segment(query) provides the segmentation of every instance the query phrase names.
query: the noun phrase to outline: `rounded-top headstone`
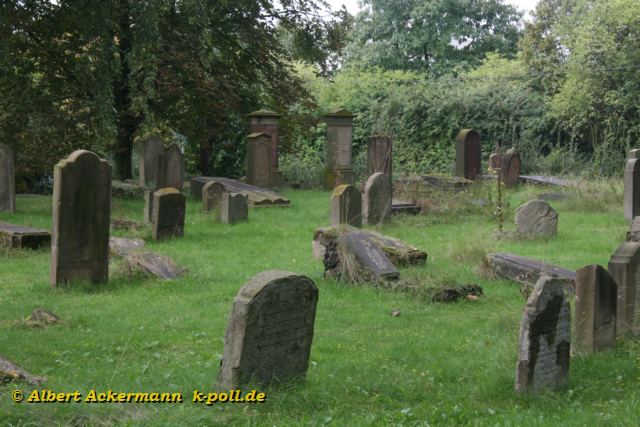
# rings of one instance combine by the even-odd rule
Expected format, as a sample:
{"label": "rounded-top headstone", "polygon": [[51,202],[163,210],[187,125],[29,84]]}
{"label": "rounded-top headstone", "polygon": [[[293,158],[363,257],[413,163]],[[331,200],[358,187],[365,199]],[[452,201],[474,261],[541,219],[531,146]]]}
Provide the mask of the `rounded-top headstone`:
{"label": "rounded-top headstone", "polygon": [[363,217],[365,223],[372,225],[383,223],[388,220],[391,214],[392,198],[392,187],[390,177],[380,172],[370,176],[366,183],[363,205]]}
{"label": "rounded-top headstone", "polygon": [[551,238],[557,235],[558,214],[556,210],[551,207],[547,202],[535,199],[527,202],[519,207],[516,211],[515,216],[515,223],[517,228],[516,232],[519,236],[527,238]]}
{"label": "rounded-top headstone", "polygon": [[219,207],[222,198],[222,194],[226,191],[224,185],[219,182],[215,181],[208,181],[202,189],[202,195],[203,211],[208,212],[218,207]]}
{"label": "rounded-top headstone", "polygon": [[474,180],[481,174],[481,142],[480,135],[475,129],[462,129],[459,133],[456,139],[456,175],[467,179]]}

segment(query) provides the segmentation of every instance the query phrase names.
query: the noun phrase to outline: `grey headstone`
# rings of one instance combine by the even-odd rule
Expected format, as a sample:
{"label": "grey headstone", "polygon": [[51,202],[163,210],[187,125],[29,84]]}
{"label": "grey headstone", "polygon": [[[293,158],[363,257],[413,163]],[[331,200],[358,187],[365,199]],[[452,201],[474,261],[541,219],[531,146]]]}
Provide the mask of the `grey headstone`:
{"label": "grey headstone", "polygon": [[367,160],[367,167],[368,175],[372,175],[378,172],[380,172],[391,177],[392,173],[392,141],[391,137],[378,135],[370,138],[368,143]]}
{"label": "grey headstone", "polygon": [[246,195],[241,193],[232,193],[224,192],[222,195],[220,205],[220,218],[222,223],[234,224],[235,223],[248,220],[248,200]]}
{"label": "grey headstone", "polygon": [[14,159],[11,149],[6,145],[0,143],[0,212],[15,212],[15,182]]}
{"label": "grey headstone", "polygon": [[309,278],[286,271],[271,270],[259,273],[242,287],[235,298],[233,307],[225,333],[223,355],[217,381],[217,389],[226,390],[254,383],[266,385],[276,381],[283,382],[305,377],[307,371],[314,331],[314,324],[319,290]]}
{"label": "grey headstone", "polygon": [[172,145],[163,149],[160,153],[158,159],[158,173],[156,189],[169,188],[175,188],[181,192],[183,190],[184,182],[184,157],[177,144],[172,144]]}
{"label": "grey headstone", "polygon": [[503,157],[502,162],[500,173],[502,182],[508,187],[518,184],[520,172],[521,164],[520,155],[514,148],[510,148]]}
{"label": "grey headstone", "polygon": [[520,328],[519,344],[515,386],[516,393],[520,394],[548,389],[555,389],[564,386],[568,381],[570,358],[570,343],[571,323],[569,306],[565,297],[562,281],[546,276],[542,276],[536,284],[524,308]]}
{"label": "grey headstone", "polygon": [[133,253],[141,249],[145,246],[145,242],[143,239],[133,238],[135,239],[128,238],[114,237],[110,237],[109,241],[109,245],[110,253],[117,256],[124,256]]}
{"label": "grey headstone", "polygon": [[184,233],[184,227],[186,204],[186,198],[181,192],[174,188],[163,188],[153,193],[152,228],[152,237],[155,241],[173,237],[182,237]]}
{"label": "grey headstone", "polygon": [[385,222],[391,217],[392,199],[392,188],[390,176],[379,172],[370,176],[365,186],[365,191],[363,203],[363,212],[364,222],[371,225],[380,224]]}
{"label": "grey headstone", "polygon": [[527,238],[552,238],[557,236],[558,213],[547,202],[540,200],[531,200],[522,205],[516,210],[515,217],[515,223],[517,228],[516,232],[519,236]]}
{"label": "grey headstone", "polygon": [[60,161],[54,168],[51,272],[50,281],[54,287],[65,282],[84,280],[99,283],[108,282],[108,267],[111,197],[111,168],[106,160],[99,158],[94,152],[79,150],[74,152],[66,159]]}
{"label": "grey headstone", "polygon": [[271,148],[271,137],[264,133],[253,133],[247,137],[247,151],[246,180],[247,184],[265,188],[272,187],[271,176],[272,169]]}
{"label": "grey headstone", "polygon": [[204,212],[208,212],[220,206],[222,195],[225,191],[225,187],[220,182],[214,181],[208,181],[202,189],[202,204]]}
{"label": "grey headstone", "polygon": [[362,225],[362,197],[360,192],[354,185],[339,185],[334,189],[331,199],[331,225],[336,226],[342,224],[346,224],[360,228]]}
{"label": "grey headstone", "polygon": [[342,244],[346,248],[354,255],[360,264],[373,274],[376,279],[381,280],[395,280],[400,277],[400,273],[386,255],[374,241],[364,232],[355,231],[342,236],[338,240],[338,244]]}
{"label": "grey headstone", "polygon": [[479,133],[473,129],[463,129],[458,135],[456,141],[456,176],[472,180],[475,180],[481,173],[481,141]]}
{"label": "grey headstone", "polygon": [[142,143],[140,157],[139,175],[140,179],[140,186],[151,189],[157,188],[158,162],[160,154],[164,149],[163,141],[158,136],[153,136]]}
{"label": "grey headstone", "polygon": [[640,215],[640,164],[637,163],[640,156],[640,150],[635,149],[628,152],[628,158],[626,162],[624,173],[624,218],[629,221],[632,221],[636,216]]}
{"label": "grey headstone", "polygon": [[327,125],[326,132],[326,159],[325,182],[325,189],[332,189],[337,185],[354,183],[355,177],[352,167],[352,146],[353,124],[353,114],[345,109],[325,115],[324,118]]}
{"label": "grey headstone", "polygon": [[640,243],[634,242],[625,242],[620,245],[611,257],[608,264],[608,271],[614,279],[617,285],[617,325],[616,327],[619,334],[631,331],[633,333],[640,332]]}

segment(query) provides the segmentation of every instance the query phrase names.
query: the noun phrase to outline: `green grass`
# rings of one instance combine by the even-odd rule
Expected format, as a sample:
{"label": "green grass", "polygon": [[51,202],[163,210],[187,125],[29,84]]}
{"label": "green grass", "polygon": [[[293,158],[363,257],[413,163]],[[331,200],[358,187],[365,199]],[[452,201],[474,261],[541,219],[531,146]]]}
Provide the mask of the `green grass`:
{"label": "green grass", "polygon": [[[0,387],[0,421],[12,425],[220,425],[462,425],[635,425],[640,414],[639,378],[640,374],[639,344],[630,340],[619,340],[616,349],[585,358],[572,358],[568,388],[528,397],[516,397],[513,388],[520,317],[524,302],[518,285],[508,281],[479,278],[476,273],[481,259],[488,251],[506,251],[542,259],[573,270],[593,262],[605,265],[626,231],[619,191],[609,198],[581,193],[586,202],[550,202],[560,212],[558,239],[546,241],[493,240],[496,227],[489,208],[398,218],[377,230],[404,240],[430,253],[427,266],[402,269],[403,276],[417,278],[427,287],[450,283],[479,283],[486,293],[480,301],[438,305],[416,296],[365,287],[347,286],[322,278],[322,263],[311,258],[312,230],[329,223],[329,193],[316,191],[286,191],[293,207],[250,210],[250,222],[229,226],[199,212],[199,204],[189,201],[184,238],[160,243],[151,242],[149,229],[127,234],[145,238],[149,249],[169,256],[189,271],[180,279],[170,282],[121,276],[113,268],[110,283],[93,290],[84,285],[56,291],[48,285],[50,251],[0,251],[0,352],[35,375],[47,375],[46,388],[63,392],[98,390],[183,392],[186,401],[181,404],[14,404],[9,395],[17,386],[27,393],[34,388],[19,383]],[[236,291],[253,275],[265,269],[285,269],[309,276],[321,289],[310,366],[305,382],[271,387],[263,404],[216,404],[210,407],[190,402],[193,390],[213,391],[222,351],[224,330]],[[40,227],[50,227],[50,197],[17,197],[17,214],[0,213],[0,220]],[[36,307],[48,308],[63,319],[62,324],[42,329],[28,329],[18,323]],[[142,201],[113,200],[113,217],[142,220]],[[512,227],[513,209],[540,190],[524,187],[507,193],[506,228]],[[609,200],[597,208],[588,200]],[[388,315],[395,308],[402,310],[400,318]]]}

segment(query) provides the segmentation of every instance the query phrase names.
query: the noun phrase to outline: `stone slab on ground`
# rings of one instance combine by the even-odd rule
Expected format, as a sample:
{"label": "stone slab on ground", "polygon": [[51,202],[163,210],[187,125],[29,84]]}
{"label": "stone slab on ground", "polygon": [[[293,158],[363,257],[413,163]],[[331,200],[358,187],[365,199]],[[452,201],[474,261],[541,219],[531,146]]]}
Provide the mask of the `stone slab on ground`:
{"label": "stone slab on ground", "polygon": [[338,237],[338,244],[341,245],[351,253],[361,265],[365,267],[377,280],[396,280],[400,278],[400,274],[394,265],[386,255],[367,233],[359,231],[354,231]]}
{"label": "stone slab on ground", "polygon": [[575,286],[576,272],[541,261],[512,254],[504,253],[493,253],[486,256],[492,270],[496,275],[521,283],[526,284],[535,285],[541,276],[545,275],[559,279],[566,283],[571,289]]}
{"label": "stone slab on ground", "polygon": [[416,204],[409,202],[393,199],[392,202],[391,211],[392,215],[395,214],[403,214],[416,215],[421,212],[421,207]]}
{"label": "stone slab on ground", "polygon": [[36,386],[45,381],[44,377],[33,376],[11,361],[0,355],[0,385],[12,381],[25,381],[32,385]]}
{"label": "stone slab on ground", "polygon": [[118,256],[125,256],[132,253],[140,250],[145,246],[145,242],[143,239],[135,238],[134,239],[128,238],[114,237],[110,237],[109,244],[110,254]]}
{"label": "stone slab on ground", "polygon": [[573,185],[573,181],[566,179],[555,177],[550,176],[534,175],[520,175],[519,178],[520,181],[526,183],[542,185],[548,185],[566,187]]}
{"label": "stone slab on ground", "polygon": [[179,266],[178,267],[170,257],[150,252],[145,252],[143,253],[133,253],[126,256],[124,260],[124,267],[131,273],[135,273],[139,272],[165,280],[175,279],[187,270]]}
{"label": "stone slab on ground", "polygon": [[194,199],[202,200],[202,189],[207,182],[215,181],[220,183],[224,186],[226,191],[230,193],[243,193],[247,195],[250,206],[257,207],[286,207],[290,206],[290,200],[282,196],[277,192],[265,189],[236,180],[228,178],[218,177],[195,177],[191,179],[191,194]]}
{"label": "stone slab on ground", "polygon": [[37,249],[41,247],[49,247],[51,243],[51,233],[47,230],[34,228],[2,222],[0,222],[0,247],[4,247],[16,249]]}

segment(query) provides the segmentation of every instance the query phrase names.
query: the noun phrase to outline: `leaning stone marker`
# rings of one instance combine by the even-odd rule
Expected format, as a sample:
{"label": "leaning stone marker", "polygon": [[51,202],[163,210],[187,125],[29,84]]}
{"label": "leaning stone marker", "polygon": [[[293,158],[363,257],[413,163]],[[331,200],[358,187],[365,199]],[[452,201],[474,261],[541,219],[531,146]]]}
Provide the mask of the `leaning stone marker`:
{"label": "leaning stone marker", "polygon": [[400,273],[386,255],[372,239],[364,232],[357,231],[344,235],[338,239],[338,245],[343,245],[349,252],[353,254],[359,263],[363,266],[378,280],[396,280],[400,277]]}
{"label": "leaning stone marker", "polygon": [[640,215],[640,164],[638,164],[638,158],[640,158],[640,149],[633,149],[628,152],[628,158],[625,166],[624,175],[624,218],[631,221],[637,216]]}
{"label": "leaning stone marker", "polygon": [[616,320],[617,286],[615,281],[606,269],[599,265],[590,265],[577,270],[575,293],[575,319],[574,323],[575,339],[574,347],[579,355],[588,355],[606,348],[611,348],[615,346],[616,332]]}
{"label": "leaning stone marker", "polygon": [[481,141],[479,133],[473,129],[463,129],[458,135],[456,139],[456,169],[455,167],[456,176],[474,180],[481,174]]}
{"label": "leaning stone marker", "polygon": [[184,157],[177,144],[172,144],[172,145],[163,149],[160,153],[158,159],[158,171],[156,189],[169,188],[174,188],[181,192],[184,185]]}
{"label": "leaning stone marker", "polygon": [[160,153],[165,149],[162,141],[158,136],[153,136],[142,143],[140,157],[139,173],[140,177],[140,186],[154,189],[156,188],[159,163],[158,164]]}
{"label": "leaning stone marker", "polygon": [[4,144],[0,144],[0,211],[9,212],[15,212],[15,182],[14,161],[13,154],[10,148]]}
{"label": "leaning stone marker", "polygon": [[524,308],[520,329],[518,357],[515,386],[515,391],[520,394],[548,389],[554,389],[564,386],[568,380],[570,357],[570,338],[571,324],[569,306],[565,297],[562,282],[544,275],[536,284]]}
{"label": "leaning stone marker", "polygon": [[220,206],[222,195],[225,191],[225,187],[220,183],[216,181],[208,181],[202,189],[202,207],[204,212],[208,212]]}
{"label": "leaning stone marker", "polygon": [[246,180],[247,184],[254,185],[260,187],[267,188],[272,187],[272,179],[271,175],[272,169],[272,156],[271,152],[272,146],[271,137],[265,133],[252,133],[247,138],[247,153]]}
{"label": "leaning stone marker", "polygon": [[318,289],[309,278],[286,271],[270,270],[259,273],[242,287],[235,298],[233,307],[225,333],[223,355],[217,381],[217,388],[224,390],[238,388],[243,385],[256,383],[266,385],[276,381],[281,382],[304,377],[308,368],[318,296]]}
{"label": "leaning stone marker", "polygon": [[155,241],[173,237],[182,237],[184,233],[184,225],[186,205],[186,201],[185,197],[181,192],[174,188],[163,188],[153,193],[152,228],[152,237]]}
{"label": "leaning stone marker", "polygon": [[331,198],[331,225],[336,226],[342,224],[346,224],[360,228],[362,225],[362,197],[360,192],[355,186],[343,184],[336,187]]}
{"label": "leaning stone marker", "polygon": [[145,241],[142,239],[134,238],[110,237],[109,243],[109,247],[111,255],[120,256],[125,256],[132,253],[136,252],[142,249],[145,245]]}
{"label": "leaning stone marker", "polygon": [[617,285],[617,299],[616,316],[617,322],[616,328],[619,333],[631,332],[634,333],[640,331],[640,243],[634,242],[625,242],[620,245],[610,259],[608,265],[608,271],[614,279]]}
{"label": "leaning stone marker", "polygon": [[126,271],[130,274],[140,273],[149,276],[155,277],[164,280],[170,280],[178,277],[184,273],[186,269],[179,267],[175,263],[170,257],[150,252],[143,253],[137,252],[126,255],[124,261],[123,265]]}
{"label": "leaning stone marker", "polygon": [[247,196],[241,193],[233,193],[223,192],[220,204],[220,218],[222,223],[232,224],[248,220],[248,203]]}
{"label": "leaning stone marker", "polygon": [[392,139],[387,136],[376,135],[370,138],[367,149],[367,169],[368,175],[372,175],[378,172],[380,172],[391,177],[392,173]]}
{"label": "leaning stone marker", "polygon": [[557,236],[558,213],[547,202],[540,200],[531,200],[522,205],[516,210],[515,217],[515,223],[517,228],[516,235],[527,238],[552,238]]}
{"label": "leaning stone marker", "polygon": [[390,218],[392,210],[392,187],[390,177],[380,172],[370,175],[365,186],[365,191],[363,203],[363,214],[364,222],[371,225],[380,224],[385,222]]}
{"label": "leaning stone marker", "polygon": [[66,159],[59,161],[54,170],[51,271],[50,282],[54,287],[65,282],[84,280],[99,283],[108,281],[108,271],[111,193],[111,168],[107,162],[91,151],[79,150],[74,152]]}
{"label": "leaning stone marker", "polygon": [[505,186],[510,187],[515,185],[518,183],[519,179],[521,164],[520,155],[514,148],[510,148],[503,157],[500,171],[501,179]]}

